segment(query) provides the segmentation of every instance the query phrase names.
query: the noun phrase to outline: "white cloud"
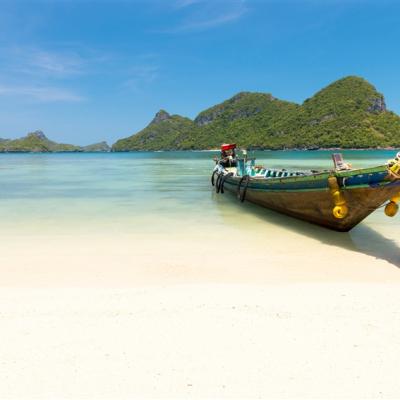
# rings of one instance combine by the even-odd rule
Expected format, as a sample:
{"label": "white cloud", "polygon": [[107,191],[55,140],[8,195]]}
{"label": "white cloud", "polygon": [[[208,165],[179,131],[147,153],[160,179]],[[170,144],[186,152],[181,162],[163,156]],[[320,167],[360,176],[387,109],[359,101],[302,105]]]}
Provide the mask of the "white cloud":
{"label": "white cloud", "polygon": [[23,86],[16,86],[0,85],[0,96],[22,97],[26,99],[39,101],[42,102],[79,102],[85,100],[85,98],[69,90],[62,88],[57,87]]}
{"label": "white cloud", "polygon": [[116,91],[122,87],[132,90],[138,90],[155,81],[160,73],[157,63],[157,54],[149,53],[131,55],[110,52],[106,53],[87,48],[75,43],[71,44],[58,44],[58,49],[54,50],[37,46],[27,46],[17,45],[0,48],[0,96],[16,97],[38,102],[79,102],[87,99],[79,94],[79,86],[84,80],[90,86],[96,81],[102,80],[115,82]]}
{"label": "white cloud", "polygon": [[155,65],[138,65],[130,68],[128,72],[129,78],[124,82],[123,86],[130,89],[138,90],[142,84],[147,84],[151,83],[156,80],[159,74],[159,67]]}
{"label": "white cloud", "polygon": [[[37,46],[19,45],[9,45],[0,49],[0,74],[2,82],[0,85],[0,96],[5,97],[17,97],[22,100],[26,100],[40,102],[79,102],[86,99],[72,89],[71,82],[76,76],[88,73],[89,62],[94,63],[93,58],[88,57],[84,58],[78,54],[78,50],[71,50],[69,47],[58,50],[45,49]],[[66,82],[69,82],[66,88]]]}
{"label": "white cloud", "polygon": [[30,65],[46,72],[62,76],[67,76],[76,74],[81,73],[84,63],[82,59],[78,55],[74,54],[58,54],[40,50],[32,53],[30,60]]}
{"label": "white cloud", "polygon": [[163,33],[176,33],[192,31],[200,31],[220,26],[240,19],[248,11],[245,0],[177,0],[174,5],[180,11],[185,11],[180,23],[173,27],[157,31]]}
{"label": "white cloud", "polygon": [[1,49],[0,58],[0,62],[3,71],[29,75],[30,76],[38,76],[40,77],[44,75],[48,77],[59,78],[66,78],[74,75],[83,73],[86,62],[79,54],[73,51],[51,51],[35,47],[23,46],[14,46]]}
{"label": "white cloud", "polygon": [[204,0],[177,0],[175,4],[176,7],[179,8],[183,8],[199,3],[206,1]]}
{"label": "white cloud", "polygon": [[201,18],[190,20],[182,24],[177,30],[182,31],[196,30],[200,30],[214,27],[222,25],[227,23],[232,22],[240,18],[246,12],[246,8],[237,8],[239,9],[228,10],[225,12],[212,18],[206,19]]}

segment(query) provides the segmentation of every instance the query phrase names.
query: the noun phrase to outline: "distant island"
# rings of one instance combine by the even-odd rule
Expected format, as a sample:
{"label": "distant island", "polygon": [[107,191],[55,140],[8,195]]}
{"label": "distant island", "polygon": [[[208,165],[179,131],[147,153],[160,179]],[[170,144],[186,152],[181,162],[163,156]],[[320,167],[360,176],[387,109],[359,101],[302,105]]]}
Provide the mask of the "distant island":
{"label": "distant island", "polygon": [[17,139],[0,139],[0,152],[73,152],[106,152],[110,151],[110,147],[106,142],[102,142],[86,146],[78,146],[70,144],[64,144],[55,142],[48,139],[42,131],[37,131],[26,134],[27,136]]}
{"label": "distant island", "polygon": [[360,77],[350,76],[334,82],[301,104],[280,100],[267,93],[242,92],[219,104],[200,112],[194,120],[177,115],[172,115],[161,109],[146,128],[131,136],[117,141],[112,147],[112,151],[169,150],[203,150],[217,148],[224,142],[236,142],[239,146],[251,149],[306,149],[335,148],[387,148],[400,146],[400,116],[386,109],[384,97],[369,83]]}

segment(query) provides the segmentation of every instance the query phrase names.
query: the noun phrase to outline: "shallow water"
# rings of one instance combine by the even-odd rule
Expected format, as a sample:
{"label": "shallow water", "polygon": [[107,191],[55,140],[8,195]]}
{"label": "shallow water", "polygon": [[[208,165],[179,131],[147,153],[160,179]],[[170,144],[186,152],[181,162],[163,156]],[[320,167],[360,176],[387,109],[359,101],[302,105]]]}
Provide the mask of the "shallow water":
{"label": "shallow water", "polygon": [[[216,195],[210,184],[210,176],[213,166],[213,152],[142,152],[144,153],[68,154],[0,154],[0,201],[1,235],[59,234],[103,232],[107,234],[122,233],[172,235],[177,234],[196,237],[212,232],[216,237],[239,234],[271,239],[279,236],[279,240],[298,240],[302,237],[312,238],[313,242],[335,246],[365,253],[400,266],[400,216],[388,219],[380,208],[349,234],[332,232],[250,204],[239,204],[233,195]],[[290,169],[331,168],[330,151],[266,151],[254,153],[259,163],[273,167],[284,167]],[[354,167],[363,167],[381,165],[394,156],[395,151],[344,151],[345,160],[352,163]]]}

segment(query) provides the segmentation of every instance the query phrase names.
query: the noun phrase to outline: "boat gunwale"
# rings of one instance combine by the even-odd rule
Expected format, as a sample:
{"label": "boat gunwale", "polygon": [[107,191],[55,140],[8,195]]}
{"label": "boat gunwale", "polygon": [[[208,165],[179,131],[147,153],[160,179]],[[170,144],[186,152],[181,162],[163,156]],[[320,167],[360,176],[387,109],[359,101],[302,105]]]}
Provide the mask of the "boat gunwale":
{"label": "boat gunwale", "polygon": [[[385,186],[400,185],[400,180],[392,180],[387,178],[389,175],[388,170],[386,165],[382,165],[374,167],[340,171],[331,170],[304,176],[293,176],[269,178],[261,177],[255,177],[249,176],[250,180],[247,186],[249,191],[250,190],[261,192],[265,191],[272,192],[302,192],[325,191],[329,190],[327,182],[323,187],[315,187],[309,188],[305,187],[289,188],[273,188],[272,186],[279,184],[300,184],[308,182],[325,181],[331,176],[335,176],[339,178],[347,178],[360,176],[375,173],[380,174],[385,173],[385,177],[379,182],[374,183],[375,186],[383,187]],[[371,183],[362,183],[358,184],[354,183],[353,184],[347,185],[340,184],[341,190],[348,190],[371,187]],[[238,186],[243,176],[230,176],[225,179],[225,183],[229,185]]]}
{"label": "boat gunwale", "polygon": [[[386,165],[381,165],[381,166],[348,170],[342,171],[333,170],[314,173],[307,175],[288,176],[284,177],[279,177],[267,178],[263,176],[252,176],[248,175],[251,181],[258,182],[278,183],[282,183],[283,180],[288,183],[296,182],[309,181],[318,178],[322,179],[326,177],[332,176],[336,176],[340,178],[345,178],[353,176],[362,175],[372,173],[376,173],[387,172],[389,175],[388,169]],[[229,177],[235,180],[240,180],[244,175],[236,176]]]}

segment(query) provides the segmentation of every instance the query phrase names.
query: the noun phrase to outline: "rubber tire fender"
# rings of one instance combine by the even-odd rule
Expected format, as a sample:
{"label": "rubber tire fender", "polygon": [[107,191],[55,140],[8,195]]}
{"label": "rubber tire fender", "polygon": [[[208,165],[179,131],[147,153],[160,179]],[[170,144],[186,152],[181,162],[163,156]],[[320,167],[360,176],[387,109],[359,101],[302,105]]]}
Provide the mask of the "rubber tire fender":
{"label": "rubber tire fender", "polygon": [[[241,179],[238,185],[237,194],[237,198],[242,202],[244,202],[246,195],[247,188],[249,184],[250,180],[250,176],[248,175],[244,175]],[[242,183],[245,181],[243,188],[243,191],[241,191],[241,189]]]}
{"label": "rubber tire fender", "polygon": [[215,189],[216,193],[219,193],[220,191],[221,179],[223,178],[223,174],[218,174],[215,184]]}
{"label": "rubber tire fender", "polygon": [[211,182],[212,186],[215,186],[215,175],[218,174],[218,170],[214,170],[211,176]]}
{"label": "rubber tire fender", "polygon": [[228,177],[233,176],[233,174],[234,173],[230,172],[227,174],[222,176],[221,180],[220,181],[220,191],[223,195],[224,191],[224,186],[225,182]]}

